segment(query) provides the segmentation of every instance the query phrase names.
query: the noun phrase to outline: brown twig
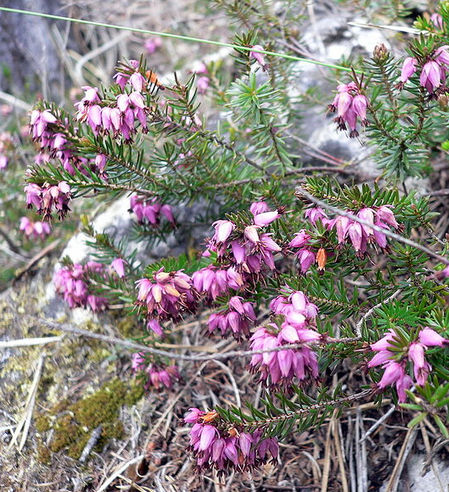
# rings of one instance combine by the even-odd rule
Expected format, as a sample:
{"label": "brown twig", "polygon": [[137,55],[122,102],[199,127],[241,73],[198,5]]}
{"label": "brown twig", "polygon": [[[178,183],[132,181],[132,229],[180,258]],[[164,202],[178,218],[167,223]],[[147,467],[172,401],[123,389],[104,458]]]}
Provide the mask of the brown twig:
{"label": "brown twig", "polygon": [[[59,330],[77,335],[100,340],[109,343],[120,345],[136,351],[150,353],[164,357],[168,357],[172,359],[201,362],[203,361],[224,359],[254,356],[252,355],[272,352],[276,352],[288,349],[304,348],[305,343],[287,344],[282,346],[261,350],[235,351],[216,353],[209,355],[186,355],[169,352],[156,348],[143,345],[127,340],[105,335],[94,333],[68,324],[55,322],[55,321],[40,318],[34,321],[55,330]],[[343,338],[341,339],[329,338],[328,343],[339,343],[358,342],[359,338]]]}
{"label": "brown twig", "polygon": [[393,492],[397,491],[399,480],[403,470],[404,465],[416,439],[418,431],[418,426],[408,429],[407,433],[404,439],[403,445],[401,449],[396,463],[389,481],[387,487],[386,492]]}
{"label": "brown twig", "polygon": [[31,259],[27,265],[21,269],[17,270],[15,275],[14,282],[18,280],[28,271],[43,258],[54,250],[60,244],[60,240],[56,240],[47,246],[43,249]]}

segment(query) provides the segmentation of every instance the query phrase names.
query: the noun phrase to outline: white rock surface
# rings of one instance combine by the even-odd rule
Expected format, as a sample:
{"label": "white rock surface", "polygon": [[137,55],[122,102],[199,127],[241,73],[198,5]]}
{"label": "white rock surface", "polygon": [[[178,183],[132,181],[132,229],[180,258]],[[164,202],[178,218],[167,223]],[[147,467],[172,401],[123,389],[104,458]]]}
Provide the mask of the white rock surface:
{"label": "white rock surface", "polygon": [[[425,454],[416,454],[407,459],[406,469],[403,473],[403,477],[399,481],[397,492],[446,492],[449,488],[449,467],[444,463],[438,461],[438,459],[434,460],[434,464],[438,474],[438,479],[431,468],[423,476],[423,467],[427,458]],[[385,492],[387,489],[387,484],[383,484],[379,492]]]}

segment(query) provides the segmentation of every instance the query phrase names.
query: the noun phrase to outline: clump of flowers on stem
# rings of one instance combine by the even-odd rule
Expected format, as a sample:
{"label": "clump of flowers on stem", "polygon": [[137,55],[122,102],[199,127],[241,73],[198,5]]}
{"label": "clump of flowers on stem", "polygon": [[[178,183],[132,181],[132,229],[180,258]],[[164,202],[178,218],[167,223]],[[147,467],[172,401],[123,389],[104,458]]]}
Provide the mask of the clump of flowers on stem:
{"label": "clump of flowers on stem", "polygon": [[192,278],[195,287],[198,292],[206,295],[207,300],[214,300],[219,296],[227,293],[232,289],[237,291],[244,285],[243,276],[233,267],[221,269],[213,265],[209,265],[193,273]]}
{"label": "clump of flowers on stem", "polygon": [[[251,350],[257,351],[262,350],[271,350],[273,351],[254,354],[250,362],[250,371],[258,374],[260,382],[274,389],[278,389],[289,392],[294,379],[303,382],[309,379],[316,380],[319,375],[317,358],[315,352],[310,348],[309,344],[318,342],[322,337],[314,328],[318,308],[312,303],[307,298],[301,291],[294,291],[288,297],[279,296],[271,302],[270,306],[279,323],[270,323],[263,327],[258,328],[251,338]],[[290,344],[299,344],[299,347],[289,348]],[[280,348],[285,346],[285,350]]]}
{"label": "clump of flowers on stem", "polygon": [[205,412],[191,407],[184,419],[186,423],[193,424],[190,433],[190,442],[189,449],[196,459],[197,467],[199,471],[214,469],[220,474],[230,471],[246,472],[260,467],[269,461],[276,461],[279,453],[279,446],[275,437],[264,437],[261,428],[253,431],[245,431],[243,426],[233,426],[223,420],[216,411]]}
{"label": "clump of flowers on stem", "polygon": [[101,264],[90,260],[87,264],[83,265],[77,263],[70,266],[63,267],[56,272],[54,276],[54,283],[56,292],[63,297],[68,304],[70,308],[83,307],[89,307],[93,312],[101,311],[107,308],[109,301],[105,298],[96,295],[91,292],[90,283],[90,278],[93,273],[106,277],[105,267]]}
{"label": "clump of flowers on stem", "polygon": [[61,220],[65,217],[67,213],[70,209],[68,205],[72,197],[70,187],[64,180],[57,185],[51,185],[46,183],[41,186],[35,183],[28,183],[25,187],[27,207],[31,209],[33,205],[37,208],[37,213],[43,215],[44,220],[49,220],[52,216],[52,212],[55,210]]}
{"label": "clump of flowers on stem", "polygon": [[[337,235],[339,246],[349,242],[354,248],[358,255],[362,255],[366,253],[368,244],[376,245],[383,250],[387,250],[388,246],[387,235],[372,228],[371,225],[387,230],[400,228],[390,205],[380,205],[382,206],[363,207],[357,211],[349,210],[345,211],[370,224],[362,224],[357,221],[342,215],[337,215],[334,219],[330,219],[322,208],[318,207],[312,207],[307,209],[304,216],[314,225],[319,220],[327,230],[335,230]],[[301,230],[297,236],[290,244],[290,246],[303,247],[307,245],[310,238],[303,231],[301,237]]]}
{"label": "clump of flowers on stem", "polygon": [[26,217],[21,217],[20,221],[19,230],[23,232],[23,234],[29,238],[37,239],[38,238],[43,239],[51,233],[51,228],[48,222],[35,221],[35,222],[31,221]]}
{"label": "clump of flowers on stem", "polygon": [[197,304],[196,301],[198,296],[193,284],[192,279],[182,271],[166,272],[161,268],[151,278],[144,278],[137,281],[136,284],[138,288],[138,300],[136,304],[143,307],[147,313],[148,318],[152,318],[161,320],[166,319],[178,320],[183,312],[195,312]]}
{"label": "clump of flowers on stem", "polygon": [[222,336],[227,336],[231,333],[236,340],[242,340],[250,337],[250,327],[256,322],[256,317],[253,306],[251,302],[242,302],[242,298],[239,296],[234,296],[229,299],[227,308],[217,313],[211,314],[208,321],[208,331],[211,333],[218,329],[221,331]]}
{"label": "clump of flowers on stem", "polygon": [[401,90],[409,79],[415,72],[419,72],[419,82],[422,87],[426,89],[430,96],[434,98],[447,91],[446,83],[449,67],[449,45],[445,45],[436,49],[424,59],[419,59],[415,57],[407,57],[404,61],[401,72],[400,81],[398,86]]}
{"label": "clump of flowers on stem", "polygon": [[160,362],[157,363],[153,362],[148,362],[145,358],[142,352],[132,354],[132,368],[134,372],[143,373],[147,375],[147,380],[145,384],[145,389],[149,390],[153,389],[158,390],[162,390],[163,388],[172,389],[175,383],[182,379],[178,368],[175,364],[168,366]]}
{"label": "clump of flowers on stem", "polygon": [[[393,329],[389,330],[385,336],[375,343],[370,345],[371,350],[377,353],[368,364],[369,368],[380,366],[385,370],[381,379],[377,384],[377,387],[382,390],[389,386],[395,385],[400,403],[406,400],[406,390],[415,384],[422,386],[425,384],[433,367],[425,360],[425,354],[428,348],[437,346],[441,347],[449,344],[449,340],[445,339],[434,330],[428,327],[424,327],[420,331],[416,340],[411,341],[407,341],[396,333]],[[413,379],[407,373],[407,368],[409,361],[413,366]]]}
{"label": "clump of flowers on stem", "polygon": [[35,160],[37,164],[41,165],[47,163],[52,159],[58,159],[61,163],[63,168],[72,175],[79,171],[88,176],[89,171],[94,172],[104,179],[108,178],[104,172],[105,162],[103,156],[98,156],[92,161],[84,157],[77,155],[73,141],[73,137],[68,118],[64,118],[54,115],[50,109],[40,110],[37,109],[32,111],[30,119],[29,127],[32,138],[39,146],[39,152]]}
{"label": "clump of flowers on stem", "polygon": [[337,116],[334,121],[336,122],[339,130],[346,130],[349,126],[350,134],[350,139],[359,136],[357,129],[357,122],[359,118],[362,126],[369,125],[366,115],[369,102],[363,91],[362,87],[354,82],[348,84],[340,84],[337,88],[338,93],[334,98],[333,102],[328,106],[329,112],[337,112]]}
{"label": "clump of flowers on stem", "polygon": [[212,251],[216,253],[219,261],[229,264],[242,274],[245,282],[251,275],[258,279],[264,269],[275,270],[274,254],[283,250],[271,237],[270,233],[263,232],[259,234],[260,230],[279,218],[283,211],[268,211],[265,202],[257,202],[249,208],[253,215],[252,223],[239,227],[233,222],[229,220],[219,220],[214,223],[215,233],[208,245],[208,252]]}
{"label": "clump of flowers on stem", "polygon": [[130,211],[135,213],[139,223],[144,223],[146,222],[153,226],[159,225],[161,220],[161,216],[164,216],[174,227],[175,223],[171,206],[166,204],[163,205],[157,201],[157,198],[148,199],[134,195],[130,200]]}

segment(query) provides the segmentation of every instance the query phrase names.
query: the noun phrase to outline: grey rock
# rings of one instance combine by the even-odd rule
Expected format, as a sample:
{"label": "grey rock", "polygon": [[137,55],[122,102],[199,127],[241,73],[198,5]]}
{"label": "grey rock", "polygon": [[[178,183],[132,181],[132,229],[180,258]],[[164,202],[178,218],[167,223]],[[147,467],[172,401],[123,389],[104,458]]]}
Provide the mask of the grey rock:
{"label": "grey rock", "polygon": [[[65,26],[55,21],[40,17],[7,12],[0,12],[0,62],[3,68],[0,72],[0,87],[3,92],[19,93],[27,90],[32,92],[42,91],[45,98],[56,99],[62,98],[64,87],[64,81],[61,68],[62,63],[55,45],[52,40],[51,33],[52,25],[56,24]],[[64,13],[61,0],[23,0],[19,2],[15,0],[3,0],[2,6],[12,8],[20,7],[21,9],[45,13]]]}

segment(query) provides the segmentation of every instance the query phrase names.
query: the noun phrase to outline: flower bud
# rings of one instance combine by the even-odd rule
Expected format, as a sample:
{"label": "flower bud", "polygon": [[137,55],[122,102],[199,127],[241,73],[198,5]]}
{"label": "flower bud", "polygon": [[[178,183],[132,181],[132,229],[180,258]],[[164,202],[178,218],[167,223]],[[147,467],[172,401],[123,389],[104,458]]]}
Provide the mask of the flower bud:
{"label": "flower bud", "polygon": [[385,61],[388,57],[388,50],[386,46],[382,43],[383,44],[376,45],[373,52],[373,59],[375,62],[380,64]]}

